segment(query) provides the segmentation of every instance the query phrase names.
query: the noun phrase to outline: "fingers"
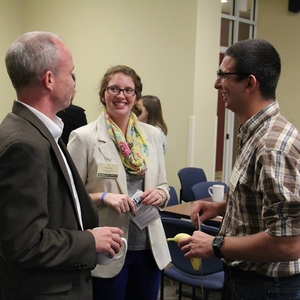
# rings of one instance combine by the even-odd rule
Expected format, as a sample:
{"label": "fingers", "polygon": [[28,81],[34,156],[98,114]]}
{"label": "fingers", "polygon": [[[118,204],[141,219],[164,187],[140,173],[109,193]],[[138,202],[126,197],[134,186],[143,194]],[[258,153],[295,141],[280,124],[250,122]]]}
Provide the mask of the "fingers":
{"label": "fingers", "polygon": [[199,229],[198,219],[198,215],[201,216],[203,212],[203,202],[202,204],[201,200],[198,200],[193,203],[191,216],[190,217],[193,224],[195,228]]}
{"label": "fingers", "polygon": [[118,213],[126,213],[130,211],[134,210],[134,214],[135,212],[134,205],[132,201],[128,195],[122,194],[110,194],[111,197],[109,199],[105,199],[110,201],[108,202],[107,200],[107,204],[114,208]]}
{"label": "fingers", "polygon": [[107,252],[108,252],[108,253],[110,257],[114,257],[115,254],[119,253],[121,245],[118,243],[113,241],[110,246]]}
{"label": "fingers", "polygon": [[190,218],[194,226],[194,227],[198,228],[198,220],[199,210],[197,209],[195,205],[193,205],[192,212],[190,216]]}
{"label": "fingers", "polygon": [[198,225],[198,212],[194,212],[196,211],[192,212],[191,216],[190,217],[193,224],[195,228],[196,228],[200,227]]}
{"label": "fingers", "polygon": [[133,202],[132,201],[129,196],[126,196],[125,200],[124,198],[120,206],[121,211],[122,213],[126,213],[130,211],[135,213],[135,206]]}
{"label": "fingers", "polygon": [[[119,228],[117,227],[106,227],[104,228],[108,228],[114,236],[118,235],[119,237],[123,237],[124,235],[123,231]],[[121,239],[120,240],[121,242]]]}
{"label": "fingers", "polygon": [[178,246],[181,248],[184,246],[189,244],[190,240],[190,238],[183,238],[185,239],[181,239],[178,243]]}
{"label": "fingers", "polygon": [[131,199],[129,199],[128,204],[131,212],[134,217],[136,213],[135,205]]}
{"label": "fingers", "polygon": [[157,189],[149,189],[145,191],[142,196],[143,198],[143,202],[141,203],[148,205],[158,206],[162,203],[163,199],[162,193]]}
{"label": "fingers", "polygon": [[95,240],[95,244],[96,252],[105,252],[109,253],[110,256],[114,256],[114,254],[119,252],[121,245],[122,247],[122,242],[121,238],[124,234],[122,230],[116,227],[98,227],[91,230],[87,230],[93,234]]}
{"label": "fingers", "polygon": [[[121,240],[121,235],[117,234],[113,234],[112,239],[111,245],[110,246],[109,253],[113,256],[118,253],[119,253],[121,248],[123,245],[122,238]],[[112,232],[116,232],[118,228],[116,228],[108,227],[110,228]],[[120,230],[118,231],[121,231],[122,236],[123,236],[123,232]]]}
{"label": "fingers", "polygon": [[121,202],[120,205],[120,209],[122,213],[126,213],[130,210],[130,206],[128,205],[127,201],[125,202]]}
{"label": "fingers", "polygon": [[119,252],[122,245],[122,241],[120,236],[116,234],[113,235],[113,240],[111,244],[111,247],[114,252],[117,253]]}
{"label": "fingers", "polygon": [[[123,194],[114,194],[110,193],[108,198],[108,196],[105,198],[106,204],[112,207],[119,213],[126,213],[131,212],[134,217],[136,214],[136,210],[135,205],[131,198],[127,195]],[[163,200],[162,195],[161,191],[160,193],[157,189],[149,189],[143,193],[141,198],[143,199],[142,202],[143,204],[157,206],[161,205],[161,204]]]}

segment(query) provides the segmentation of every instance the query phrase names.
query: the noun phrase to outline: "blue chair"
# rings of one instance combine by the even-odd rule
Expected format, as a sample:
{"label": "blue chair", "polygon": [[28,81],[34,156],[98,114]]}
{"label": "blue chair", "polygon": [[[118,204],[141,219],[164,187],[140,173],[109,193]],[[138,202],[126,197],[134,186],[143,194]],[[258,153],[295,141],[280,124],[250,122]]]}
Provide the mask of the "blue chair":
{"label": "blue chair", "polygon": [[192,194],[191,187],[197,183],[207,181],[206,175],[203,169],[202,168],[192,167],[186,167],[184,168],[183,168],[178,171],[178,175],[180,182],[181,186],[180,193],[180,202],[185,201],[185,202],[194,201],[193,192]]}
{"label": "blue chair", "polygon": [[[179,201],[176,190],[175,189],[173,186],[169,186],[170,199],[169,200],[167,204],[167,206],[171,206],[179,204]],[[163,216],[169,216],[169,214],[166,214],[164,211],[160,211],[161,218]]]}
{"label": "blue chair", "polygon": [[[183,253],[175,242],[168,242],[168,244],[172,260],[172,265],[168,268],[162,271],[161,285],[160,290],[160,299],[163,300],[164,296],[164,276],[176,281],[179,282],[178,299],[180,300],[183,294],[182,287],[183,284],[192,287],[192,299],[196,299],[196,288],[201,289],[203,286],[203,299],[208,299],[210,291],[217,291],[221,292],[223,287],[224,279],[223,264],[221,259],[216,257],[207,259],[203,257],[200,271],[195,271],[192,267],[189,259],[185,258]],[[187,220],[178,219],[172,218],[162,217],[162,221],[165,232],[167,238],[172,237],[179,233],[186,233],[192,235],[195,229],[191,222]],[[201,230],[206,233],[215,236],[218,232],[218,228],[202,224],[201,226]],[[183,296],[191,296],[186,294]]]}
{"label": "blue chair", "polygon": [[223,183],[225,182],[211,181],[205,181],[207,182],[203,182],[197,183],[191,187],[191,190],[193,194],[193,201],[196,200],[200,200],[202,199],[211,197],[208,191],[208,188],[216,184],[220,185],[224,185],[224,192],[226,195],[227,191],[227,184]]}
{"label": "blue chair", "polygon": [[169,186],[170,199],[169,200],[167,206],[170,206],[179,204],[179,201],[176,190],[175,189],[173,186]]}

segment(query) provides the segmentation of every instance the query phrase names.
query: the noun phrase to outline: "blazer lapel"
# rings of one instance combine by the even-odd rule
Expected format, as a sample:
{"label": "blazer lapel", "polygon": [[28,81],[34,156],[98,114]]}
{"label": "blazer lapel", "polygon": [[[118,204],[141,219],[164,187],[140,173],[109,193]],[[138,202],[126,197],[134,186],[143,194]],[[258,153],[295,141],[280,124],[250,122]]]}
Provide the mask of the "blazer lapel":
{"label": "blazer lapel", "polygon": [[[12,112],[20,116],[25,119],[38,129],[44,138],[48,140],[52,148],[57,159],[58,163],[65,178],[71,194],[72,196],[72,206],[74,210],[75,215],[78,216],[74,202],[75,201],[74,197],[71,183],[69,175],[64,161],[61,153],[58,146],[50,132],[43,122],[36,116],[27,108],[22,104],[15,101],[13,105]],[[59,144],[65,156],[70,167],[72,173],[77,172],[76,174],[78,174],[77,170],[68,152],[67,151],[65,146],[61,139],[59,139]],[[76,188],[77,190],[78,182],[78,178],[75,182],[76,175],[73,175]],[[80,226],[77,217],[78,229]],[[79,199],[81,198],[78,192]],[[78,176],[79,180],[80,178],[79,174]]]}
{"label": "blazer lapel", "polygon": [[[78,195],[78,199],[80,204],[82,214],[81,215],[83,226],[85,228],[93,228],[95,223],[94,222],[94,218],[98,218],[98,213],[94,206],[94,210],[95,212],[94,216],[91,215],[91,211],[88,207],[91,201],[92,201],[89,197],[81,180],[80,176],[76,167],[64,143],[60,137],[58,142],[61,149],[66,159],[71,171],[76,189]],[[75,201],[68,173],[67,171],[67,177],[68,183],[70,187],[74,203]],[[85,213],[85,210],[89,210],[89,214]],[[74,204],[74,208],[75,208],[75,204]],[[79,227],[79,223],[78,221],[78,225]],[[92,205],[94,205],[93,202]]]}
{"label": "blazer lapel", "polygon": [[102,113],[99,118],[99,121],[97,125],[97,137],[100,143],[99,150],[101,154],[106,162],[107,163],[112,163],[117,164],[119,165],[118,176],[116,179],[116,181],[122,194],[128,194],[126,173],[123,167],[122,161],[120,157],[119,153],[114,143],[110,138],[108,135],[105,117]]}

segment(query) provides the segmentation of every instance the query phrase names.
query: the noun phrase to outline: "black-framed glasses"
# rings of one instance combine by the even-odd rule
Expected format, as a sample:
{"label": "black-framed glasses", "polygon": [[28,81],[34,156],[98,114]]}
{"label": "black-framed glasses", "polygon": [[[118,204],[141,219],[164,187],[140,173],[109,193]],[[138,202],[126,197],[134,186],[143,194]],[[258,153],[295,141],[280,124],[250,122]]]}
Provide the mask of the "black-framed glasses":
{"label": "black-framed glasses", "polygon": [[242,75],[247,76],[251,74],[246,73],[230,72],[222,72],[221,70],[217,70],[217,78],[219,78],[223,79],[227,78],[228,75]]}
{"label": "black-framed glasses", "polygon": [[110,94],[116,96],[120,94],[120,92],[123,92],[124,96],[134,96],[136,92],[136,90],[128,87],[123,89],[119,88],[121,87],[115,86],[110,86],[106,88],[106,91]]}

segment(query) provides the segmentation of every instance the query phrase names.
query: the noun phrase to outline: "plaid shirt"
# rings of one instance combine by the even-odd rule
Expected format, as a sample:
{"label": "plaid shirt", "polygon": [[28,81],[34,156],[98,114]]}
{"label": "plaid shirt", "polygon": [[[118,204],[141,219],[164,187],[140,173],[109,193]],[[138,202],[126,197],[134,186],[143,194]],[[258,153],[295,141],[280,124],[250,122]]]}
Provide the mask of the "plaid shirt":
{"label": "plaid shirt", "polygon": [[[296,128],[279,113],[279,103],[274,102],[256,114],[238,129],[238,137],[239,147],[235,164],[230,181],[226,211],[219,235],[230,236],[245,236],[265,231],[274,236],[293,236],[300,235],[300,136]],[[238,266],[244,270],[249,270],[272,277],[288,276],[300,273],[300,260],[287,262],[265,263],[251,263],[224,259],[229,266]]]}

